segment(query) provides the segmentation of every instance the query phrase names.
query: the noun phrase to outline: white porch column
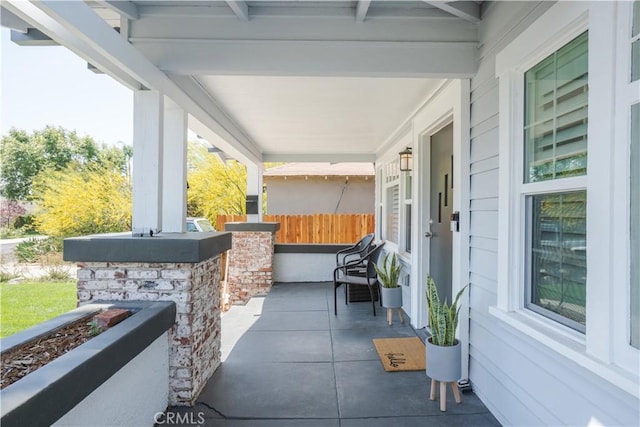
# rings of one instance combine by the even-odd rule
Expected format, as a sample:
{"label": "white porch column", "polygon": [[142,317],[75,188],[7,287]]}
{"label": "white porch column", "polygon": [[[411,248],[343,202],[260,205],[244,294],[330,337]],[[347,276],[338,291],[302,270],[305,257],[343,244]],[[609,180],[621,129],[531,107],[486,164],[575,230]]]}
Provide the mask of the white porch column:
{"label": "white porch column", "polygon": [[[247,222],[262,222],[262,215],[263,173],[262,169],[255,165],[251,164],[247,166]],[[257,210],[256,207],[256,202],[257,204]]]}
{"label": "white porch column", "polygon": [[162,186],[163,190],[162,199],[162,232],[185,233],[186,205],[187,147],[187,113],[168,98],[165,98],[164,111],[164,142]]}
{"label": "white porch column", "polygon": [[163,124],[164,108],[163,96],[158,91],[144,90],[134,92],[133,159],[133,200],[132,227],[134,235],[142,235],[149,236],[151,231],[156,235],[162,228],[162,168],[163,146]]}

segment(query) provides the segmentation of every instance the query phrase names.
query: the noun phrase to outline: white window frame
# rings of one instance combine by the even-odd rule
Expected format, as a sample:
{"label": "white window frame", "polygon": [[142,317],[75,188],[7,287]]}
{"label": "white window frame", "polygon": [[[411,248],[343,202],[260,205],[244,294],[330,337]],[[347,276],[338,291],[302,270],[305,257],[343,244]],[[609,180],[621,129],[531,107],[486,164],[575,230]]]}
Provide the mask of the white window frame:
{"label": "white window frame", "polygon": [[[382,168],[382,173],[381,194],[383,202],[381,212],[382,217],[381,222],[382,228],[381,239],[387,241],[388,247],[392,245],[396,252],[400,241],[400,237],[402,225],[402,214],[401,210],[402,202],[402,196],[401,173],[399,167],[399,158],[386,161]],[[389,190],[397,185],[398,197],[398,231],[397,235],[393,236],[395,241],[390,240],[388,225],[388,211],[391,205],[388,196]]]}
{"label": "white window frame", "polygon": [[[630,115],[631,105],[640,102],[640,80],[631,83],[631,42],[633,1],[618,3],[617,27],[627,31],[618,31],[616,63],[616,86],[615,139],[615,148],[614,163],[616,167],[613,174],[614,186],[612,195],[614,202],[614,227],[612,232],[614,236],[627,236],[629,232],[630,216],[629,196],[631,191],[630,184],[630,132],[631,128]],[[613,300],[615,312],[630,314],[630,271],[631,259],[629,239],[619,239],[614,247],[613,262],[613,283],[626,283],[625,288],[615,288],[616,293]],[[640,351],[630,346],[627,340],[630,335],[630,318],[625,319],[620,316],[613,318],[614,329],[626,332],[626,336],[621,336],[614,341],[614,353],[624,366],[640,366]]]}
{"label": "white window frame", "polygon": [[[376,162],[377,178],[376,182],[378,199],[377,207],[379,238],[386,242],[385,252],[396,252],[402,261],[409,265],[411,264],[411,254],[407,252],[404,241],[405,237],[406,220],[405,203],[406,185],[405,174],[414,172],[400,172],[399,152],[411,145],[411,123],[407,122],[401,127],[385,149],[385,154],[378,158]],[[389,205],[388,194],[388,188],[398,185],[398,228],[397,243],[389,239],[387,227],[387,210]]]}
{"label": "white window frame", "polygon": [[[401,226],[399,248],[401,255],[405,255],[406,259],[410,259],[412,250],[414,250],[412,246],[409,251],[407,246],[410,246],[413,232],[413,227],[412,220],[407,219],[407,207],[411,207],[411,215],[414,216],[413,207],[413,193],[412,188],[411,189],[411,194],[407,194],[407,181],[411,179],[411,187],[413,186],[413,171],[402,172],[401,182],[402,181],[401,189],[402,191],[401,198]],[[407,233],[407,227],[411,228],[411,233]]]}
{"label": "white window frame", "polygon": [[[522,104],[520,116],[523,123],[518,123],[522,143],[512,147],[514,157],[521,160],[518,164],[523,166],[511,165],[511,168],[515,174],[520,174],[519,180],[512,176],[514,180],[514,196],[520,199],[515,208],[522,212],[523,221],[519,226],[524,232],[524,244],[522,249],[525,257],[525,263],[522,267],[523,271],[522,276],[525,286],[522,293],[523,306],[530,306],[529,310],[535,311],[550,319],[562,319],[563,316],[538,306],[532,302],[530,293],[534,285],[530,267],[532,257],[531,238],[533,212],[530,210],[528,201],[532,196],[541,195],[556,195],[569,192],[586,191],[588,174],[578,176],[562,178],[555,178],[542,181],[535,181],[525,180],[524,176],[529,176],[530,172],[524,172],[531,165],[525,163],[526,157],[526,140],[523,136],[525,127],[524,122],[526,96],[525,98],[526,89],[524,85],[526,72],[540,63],[586,31],[586,23],[585,30],[580,32],[574,37],[563,43],[556,49],[552,51],[542,59],[527,67],[522,74]],[[553,320],[574,329],[581,328],[582,325],[568,326],[575,322],[560,320]],[[570,30],[567,35],[572,34],[581,27]],[[530,162],[536,161],[531,157]],[[514,128],[514,133],[518,131]]]}
{"label": "white window frame", "polygon": [[[385,222],[386,232],[384,237],[386,241],[395,245],[399,245],[400,240],[401,224],[400,218],[401,214],[400,183],[395,181],[385,187],[385,195],[387,203],[385,205]],[[389,225],[393,223],[389,221],[393,214],[395,218],[396,230],[391,230]],[[390,196],[394,194],[397,194],[395,201]]]}
{"label": "white window frame", "polygon": [[[615,283],[614,251],[625,251],[625,237],[615,237],[617,205],[629,199],[626,194],[620,201],[614,200],[615,183],[613,177],[616,171],[614,143],[615,123],[613,111],[616,104],[613,88],[616,80],[615,50],[617,5],[613,2],[558,2],[500,52],[496,59],[496,74],[499,79],[500,143],[499,184],[499,235],[497,305],[489,309],[492,314],[522,333],[615,384],[639,398],[637,356],[636,363],[620,355],[620,344],[627,329],[615,328],[617,322],[629,321],[629,309],[618,313],[615,307],[629,303],[628,286],[601,286]],[[527,194],[587,189],[587,274],[586,333],[581,333],[525,308],[526,224],[523,185],[524,73],[548,56],[588,29],[589,33],[589,97],[587,165],[587,176],[574,177],[557,180],[527,184]]]}

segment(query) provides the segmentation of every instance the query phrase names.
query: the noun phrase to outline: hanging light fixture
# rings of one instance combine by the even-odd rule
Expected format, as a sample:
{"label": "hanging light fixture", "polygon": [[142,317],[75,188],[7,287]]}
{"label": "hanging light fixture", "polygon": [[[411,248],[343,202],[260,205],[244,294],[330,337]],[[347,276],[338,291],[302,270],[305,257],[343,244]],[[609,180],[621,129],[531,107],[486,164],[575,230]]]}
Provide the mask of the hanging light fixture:
{"label": "hanging light fixture", "polygon": [[412,148],[407,146],[404,150],[399,153],[400,159],[400,171],[412,171]]}

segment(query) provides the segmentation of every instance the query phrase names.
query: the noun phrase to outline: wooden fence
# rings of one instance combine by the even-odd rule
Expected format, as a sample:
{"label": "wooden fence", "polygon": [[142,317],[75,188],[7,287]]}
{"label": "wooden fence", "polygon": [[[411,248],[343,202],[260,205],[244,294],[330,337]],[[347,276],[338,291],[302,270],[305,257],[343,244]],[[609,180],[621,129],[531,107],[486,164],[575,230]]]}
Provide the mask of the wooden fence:
{"label": "wooden fence", "polygon": [[[280,222],[280,229],[276,234],[276,243],[304,243],[351,244],[357,242],[366,234],[374,232],[374,214],[315,214],[313,215],[263,215],[263,222]],[[246,222],[246,216],[232,215],[218,215],[215,226],[217,230],[223,231],[225,222]]]}

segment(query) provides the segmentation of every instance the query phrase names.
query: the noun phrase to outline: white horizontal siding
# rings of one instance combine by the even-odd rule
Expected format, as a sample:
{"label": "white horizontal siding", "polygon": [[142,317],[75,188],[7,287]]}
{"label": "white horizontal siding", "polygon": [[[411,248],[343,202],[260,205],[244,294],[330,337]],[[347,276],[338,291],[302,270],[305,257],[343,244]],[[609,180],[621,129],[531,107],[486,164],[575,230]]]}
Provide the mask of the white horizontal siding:
{"label": "white horizontal siding", "polygon": [[472,174],[471,187],[471,199],[491,198],[494,198],[498,196],[498,170],[495,169],[490,171]]}
{"label": "white horizontal siding", "polygon": [[[495,116],[495,121],[493,118],[473,128],[472,133],[471,158],[472,166],[474,161],[475,162],[485,159],[498,156],[498,127],[497,113]],[[480,133],[480,127],[484,126],[488,127],[484,132]]]}
{"label": "white horizontal siding", "polygon": [[477,394],[500,421],[508,425],[586,425],[590,424],[621,425],[637,423],[639,409],[637,400],[563,356],[545,347],[509,326],[489,313],[489,307],[494,306],[497,300],[498,190],[499,129],[498,82],[495,76],[495,55],[549,8],[554,2],[492,2],[486,4],[479,30],[480,40],[480,62],[478,71],[471,83],[471,136],[470,159],[471,183],[470,206],[470,346],[469,377]]}
{"label": "white horizontal siding", "polygon": [[472,237],[483,237],[493,239],[495,240],[498,230],[498,213],[495,211],[473,211],[471,214],[471,230],[474,232],[470,233]]}
{"label": "white horizontal siding", "polygon": [[475,199],[471,200],[470,207],[471,211],[483,211],[487,210],[492,211],[497,211],[498,207],[498,197],[490,197],[492,198]]}
{"label": "white horizontal siding", "polygon": [[[477,359],[476,369],[485,368],[497,383],[511,391],[513,395],[506,400],[518,400],[507,404],[496,400],[502,411],[511,410],[513,405],[518,406],[522,404],[534,412],[524,416],[539,418],[541,421],[533,424],[554,425],[587,425],[596,420],[604,425],[622,425],[629,424],[628,416],[637,404],[630,396],[626,398],[613,386],[572,363],[558,353],[539,351],[539,347],[527,337],[505,325],[494,321],[493,317],[481,308],[493,304],[495,300],[495,295],[481,287],[475,287],[470,297],[473,305],[480,308],[472,310],[475,339],[473,343],[472,357]],[[529,425],[530,421],[520,418],[522,414],[514,413],[515,421],[508,424]]]}
{"label": "white horizontal siding", "polygon": [[493,156],[482,160],[477,161],[472,163],[471,168],[471,174],[477,174],[482,172],[486,172],[498,169],[498,165],[499,161],[497,156]]}
{"label": "white horizontal siding", "polygon": [[497,239],[487,238],[476,236],[471,236],[470,241],[470,247],[483,250],[497,253],[498,249],[498,243]]}
{"label": "white horizontal siding", "polygon": [[[487,292],[493,293],[494,296],[493,301],[490,305],[495,305],[497,299],[496,295],[495,284],[492,280],[481,275],[477,273],[470,273],[470,281],[474,284],[472,292],[479,288],[484,290]],[[484,307],[486,310],[489,307]]]}
{"label": "white horizontal siding", "polygon": [[497,280],[497,253],[490,251],[474,248],[470,248],[470,271],[471,271],[493,281]]}
{"label": "white horizontal siding", "polygon": [[472,97],[471,124],[472,127],[490,119],[491,117],[495,116],[498,110],[498,85],[494,81],[488,81],[487,84],[491,84],[491,88],[487,91],[482,91],[482,96],[475,96],[475,92],[480,91],[484,88],[483,87],[477,88]]}

